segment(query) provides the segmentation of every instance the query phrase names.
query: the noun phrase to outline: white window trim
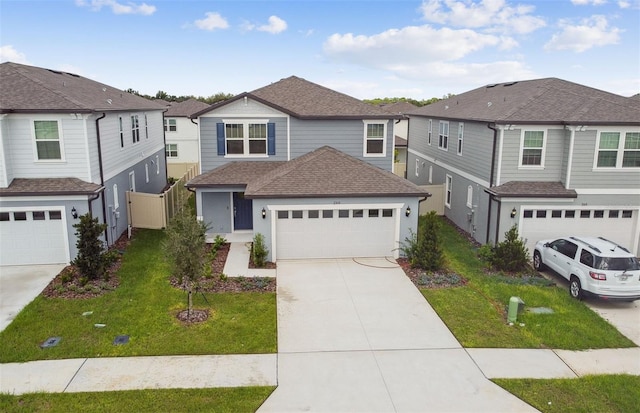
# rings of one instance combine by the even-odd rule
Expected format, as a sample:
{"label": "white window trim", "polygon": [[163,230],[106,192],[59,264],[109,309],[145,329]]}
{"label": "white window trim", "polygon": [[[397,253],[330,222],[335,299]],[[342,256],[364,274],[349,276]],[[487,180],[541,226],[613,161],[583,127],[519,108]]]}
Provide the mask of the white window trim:
{"label": "white window trim", "polygon": [[466,202],[467,207],[472,208],[473,208],[473,187],[472,185],[468,185],[467,192],[467,204]]}
{"label": "white window trim", "polygon": [[420,163],[420,159],[416,158],[415,163],[415,176],[418,177],[419,175]]}
{"label": "white window trim", "polygon": [[118,126],[119,130],[120,146],[120,150],[123,150],[125,146],[124,127],[123,121],[123,117],[122,116],[118,116]]}
{"label": "white window trim", "polygon": [[145,182],[148,183],[149,183],[149,168],[147,163],[145,163]]}
{"label": "white window trim", "polygon": [[129,188],[130,192],[136,192],[135,172],[136,171],[131,171],[130,173],[129,171]]}
{"label": "white window trim", "polygon": [[113,192],[114,206],[114,210],[117,210],[119,207],[118,188],[118,186],[117,184],[113,184]]}
{"label": "white window trim", "polygon": [[[169,152],[166,157],[169,159],[175,159],[179,158],[178,143],[167,143],[165,146],[165,152]],[[166,149],[168,148],[166,147],[171,145],[175,145],[175,148],[176,156],[172,156],[170,155],[171,149]]]}
{"label": "white window trim", "polygon": [[433,165],[430,165],[429,167],[429,171],[428,180],[429,184],[432,184],[433,182]]}
{"label": "white window trim", "polygon": [[[448,150],[450,135],[450,126],[449,121],[439,121],[438,140],[438,149],[445,151],[449,151]],[[441,134],[440,133],[440,125],[441,125],[446,123],[447,127],[447,134],[441,136],[446,136],[446,146],[441,145],[441,142],[444,143],[445,139],[440,139]]]}
{"label": "white window trim", "polygon": [[433,125],[433,121],[434,120],[430,119],[428,121],[428,129],[427,144],[430,145],[432,144],[432,135]]}
{"label": "white window trim", "polygon": [[[268,158],[268,127],[269,119],[223,119],[225,134],[225,158]],[[267,129],[267,133],[265,141],[265,154],[249,154],[249,137],[248,133],[249,129],[249,124],[264,124]],[[243,124],[243,154],[227,154],[227,149],[226,124]]]}
{"label": "white window trim", "polygon": [[[176,133],[177,133],[177,119],[175,118],[164,118],[165,130],[165,132]],[[171,129],[170,131],[170,120],[172,120],[175,122],[175,126],[176,130],[172,131]]]}
{"label": "white window trim", "polygon": [[[34,162],[39,163],[62,163],[66,162],[65,156],[63,135],[62,126],[62,120],[59,118],[55,118],[39,117],[31,120],[31,124],[32,144],[33,150]],[[58,129],[58,140],[60,151],[60,159],[39,159],[38,156],[36,136],[35,129],[35,121],[56,121]]]}
{"label": "white window trim", "polygon": [[146,113],[144,114],[145,132],[145,140],[147,140],[149,139],[148,126],[148,117]]}
{"label": "white window trim", "polygon": [[156,155],[156,161],[155,159],[156,167],[156,175],[158,175],[160,174],[160,170],[159,155]]}
{"label": "white window trim", "polygon": [[[363,130],[363,157],[386,157],[387,137],[387,133],[388,121],[384,119],[379,120],[363,120],[364,125]],[[383,147],[382,153],[378,154],[379,153],[371,154],[367,153],[367,126],[370,124],[383,124],[383,136],[382,143]]]}
{"label": "white window trim", "polygon": [[445,183],[445,197],[444,202],[445,200],[445,205],[447,208],[451,208],[452,200],[452,176],[447,174],[446,176]]}
{"label": "white window trim", "polygon": [[464,130],[464,122],[459,122],[458,127],[457,148],[457,153],[458,157],[463,155],[463,150]]}
{"label": "white window trim", "polygon": [[[136,145],[140,143],[140,124],[139,115],[135,114],[134,115],[130,115],[131,123],[131,131],[132,141],[133,145]],[[137,140],[135,140],[135,138],[136,134],[133,132],[137,130]],[[138,127],[134,127],[134,120],[135,118],[135,123]]]}
{"label": "white window trim", "polygon": [[[598,128],[594,150],[593,171],[603,172],[606,171],[611,171],[622,172],[631,170],[632,171],[638,171],[640,168],[636,167],[622,167],[624,152],[624,146],[627,132],[640,132],[639,130],[630,128],[613,128]],[[616,163],[616,167],[598,167],[597,165],[599,148],[601,133],[604,132],[616,132],[620,133],[620,139],[618,145]]]}
{"label": "white window trim", "polygon": [[[519,151],[518,168],[521,169],[535,170],[536,169],[541,170],[545,168],[545,158],[547,142],[547,129],[524,128],[524,126],[521,131],[520,146]],[[541,152],[541,165],[523,165],[522,162],[524,147],[525,132],[543,132],[543,144]]]}

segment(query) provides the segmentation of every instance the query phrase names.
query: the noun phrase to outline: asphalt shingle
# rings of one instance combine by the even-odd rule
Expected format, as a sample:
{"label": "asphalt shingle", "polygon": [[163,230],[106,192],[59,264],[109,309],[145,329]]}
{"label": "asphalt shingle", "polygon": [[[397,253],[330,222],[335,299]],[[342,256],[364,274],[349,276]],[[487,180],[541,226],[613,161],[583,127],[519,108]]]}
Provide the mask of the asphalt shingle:
{"label": "asphalt shingle", "polygon": [[577,198],[577,194],[575,190],[571,189],[566,189],[561,182],[524,181],[510,181],[498,186],[490,188],[491,193],[500,197],[525,197],[548,198]]}
{"label": "asphalt shingle", "polygon": [[83,181],[77,178],[14,178],[8,188],[0,188],[0,196],[10,196],[63,195],[88,195],[100,192],[102,188],[100,185]]}

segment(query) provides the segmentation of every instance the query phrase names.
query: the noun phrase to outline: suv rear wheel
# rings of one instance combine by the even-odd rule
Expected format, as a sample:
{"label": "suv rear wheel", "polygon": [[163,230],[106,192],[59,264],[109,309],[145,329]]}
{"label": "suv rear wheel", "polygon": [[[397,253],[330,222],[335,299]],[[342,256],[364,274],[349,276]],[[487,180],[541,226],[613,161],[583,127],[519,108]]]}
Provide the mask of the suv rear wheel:
{"label": "suv rear wheel", "polygon": [[581,300],[583,297],[583,290],[582,290],[580,281],[577,276],[573,275],[572,275],[570,279],[570,283],[569,290],[571,296],[576,299]]}
{"label": "suv rear wheel", "polygon": [[538,251],[535,251],[533,257],[533,265],[535,270],[538,271],[542,271],[546,268],[542,260],[541,255]]}

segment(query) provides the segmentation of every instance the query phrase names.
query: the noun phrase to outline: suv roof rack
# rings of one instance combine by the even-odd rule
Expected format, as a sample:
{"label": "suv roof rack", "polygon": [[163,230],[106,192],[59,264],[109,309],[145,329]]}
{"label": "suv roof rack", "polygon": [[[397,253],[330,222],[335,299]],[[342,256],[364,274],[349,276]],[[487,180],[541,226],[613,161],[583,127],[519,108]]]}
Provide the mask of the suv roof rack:
{"label": "suv roof rack", "polygon": [[598,248],[592,245],[587,242],[576,237],[571,236],[570,239],[580,242],[586,245],[598,253],[601,253],[601,250]]}
{"label": "suv roof rack", "polygon": [[614,245],[614,248],[610,251],[613,251],[616,247],[628,253],[630,253],[630,251],[626,248],[614,242],[604,238],[605,237],[597,237],[602,240],[610,243]]}

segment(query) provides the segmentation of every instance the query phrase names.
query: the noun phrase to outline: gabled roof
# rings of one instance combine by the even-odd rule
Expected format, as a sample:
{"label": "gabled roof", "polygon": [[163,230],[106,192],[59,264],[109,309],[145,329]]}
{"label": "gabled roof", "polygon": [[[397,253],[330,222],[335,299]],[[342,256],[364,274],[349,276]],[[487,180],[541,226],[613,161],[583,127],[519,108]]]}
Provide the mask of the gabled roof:
{"label": "gabled roof", "polygon": [[412,111],[408,115],[419,115],[444,119],[471,120],[504,124],[562,124],[585,125],[619,124],[640,125],[640,101],[556,78],[539,79],[488,85],[425,106]]}
{"label": "gabled roof", "polygon": [[409,102],[403,101],[399,101],[394,103],[382,105],[380,107],[387,112],[393,114],[403,114],[412,112],[419,107]]}
{"label": "gabled roof", "polygon": [[493,187],[487,191],[499,197],[512,198],[532,197],[539,198],[577,198],[577,194],[575,190],[571,189],[566,189],[561,182],[526,181],[509,181],[499,186]]}
{"label": "gabled roof", "polygon": [[70,195],[89,195],[98,193],[104,188],[100,185],[83,181],[77,178],[33,178],[29,179],[23,178],[14,178],[8,188],[0,188],[0,196],[25,196]]}
{"label": "gabled roof", "polygon": [[226,187],[246,184],[245,194],[246,198],[269,198],[354,197],[429,196],[426,192],[411,182],[361,160],[357,159],[328,146],[325,146],[288,162],[273,162],[251,161],[229,163],[197,177],[187,183],[187,187]]}
{"label": "gabled roof", "polygon": [[0,113],[86,113],[108,111],[131,110],[155,110],[164,109],[163,105],[75,74],[43,68],[18,64],[10,62],[0,63]]}
{"label": "gabled roof", "polygon": [[381,108],[367,104],[357,99],[298,77],[292,76],[248,93],[243,93],[225,101],[213,105],[208,108],[192,114],[192,119],[203,114],[246,97],[252,99],[295,117],[303,119],[393,119],[400,116],[390,114]]}
{"label": "gabled roof", "polygon": [[209,108],[210,105],[192,98],[181,102],[169,102],[165,105],[168,109],[165,113],[165,117],[189,117],[193,113]]}

